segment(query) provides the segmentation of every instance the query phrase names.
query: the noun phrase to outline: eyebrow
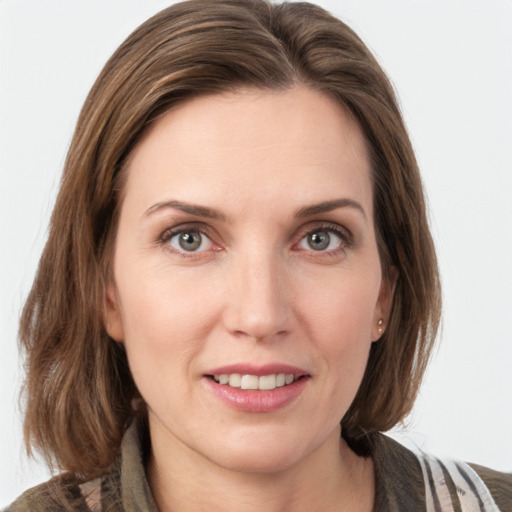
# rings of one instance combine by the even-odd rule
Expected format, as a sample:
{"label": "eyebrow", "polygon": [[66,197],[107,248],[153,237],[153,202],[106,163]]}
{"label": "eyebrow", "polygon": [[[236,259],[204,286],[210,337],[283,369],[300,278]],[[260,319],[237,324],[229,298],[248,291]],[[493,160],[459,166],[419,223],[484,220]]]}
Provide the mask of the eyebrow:
{"label": "eyebrow", "polygon": [[218,210],[211,208],[176,200],[171,200],[164,202],[158,203],[152,206],[145,212],[144,216],[149,216],[164,209],[171,208],[182,211],[182,212],[200,217],[224,221],[228,219]]}
{"label": "eyebrow", "polygon": [[358,210],[366,220],[366,212],[360,203],[349,198],[341,198],[339,199],[331,200],[298,209],[296,213],[296,218],[303,218],[323,213],[329,212],[335,209],[349,207]]}
{"label": "eyebrow", "polygon": [[[216,209],[176,200],[171,200],[158,203],[150,207],[144,214],[146,217],[164,209],[171,208],[181,211],[185,213],[200,217],[223,221],[227,221],[226,216]],[[295,213],[295,218],[304,218],[319,214],[325,213],[340,208],[350,207],[359,211],[366,220],[366,214],[364,209],[361,204],[354,200],[347,198],[340,198],[315,204],[298,209]]]}

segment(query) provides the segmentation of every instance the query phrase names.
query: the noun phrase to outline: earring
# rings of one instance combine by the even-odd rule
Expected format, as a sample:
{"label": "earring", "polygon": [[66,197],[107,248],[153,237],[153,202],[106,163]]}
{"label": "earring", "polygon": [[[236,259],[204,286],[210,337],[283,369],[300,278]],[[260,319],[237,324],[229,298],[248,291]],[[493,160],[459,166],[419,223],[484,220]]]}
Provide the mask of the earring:
{"label": "earring", "polygon": [[378,322],[378,333],[380,336],[383,332],[383,327],[382,327],[384,323],[383,319],[380,319]]}

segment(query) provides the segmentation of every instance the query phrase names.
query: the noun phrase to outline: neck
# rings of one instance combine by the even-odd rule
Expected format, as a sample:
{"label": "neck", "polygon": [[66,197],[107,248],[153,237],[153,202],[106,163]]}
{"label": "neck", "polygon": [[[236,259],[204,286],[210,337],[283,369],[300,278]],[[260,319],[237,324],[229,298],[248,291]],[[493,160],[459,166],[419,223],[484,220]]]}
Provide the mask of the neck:
{"label": "neck", "polygon": [[158,443],[158,450],[153,450],[148,465],[148,477],[158,508],[161,512],[190,512],[194,511],[223,512],[252,512],[264,510],[268,512],[308,512],[312,510],[333,511],[371,511],[373,506],[375,485],[372,459],[363,459],[355,455],[342,439],[338,429],[319,448],[296,463],[279,471],[259,472],[239,471],[220,466],[206,459],[174,438],[169,444]]}

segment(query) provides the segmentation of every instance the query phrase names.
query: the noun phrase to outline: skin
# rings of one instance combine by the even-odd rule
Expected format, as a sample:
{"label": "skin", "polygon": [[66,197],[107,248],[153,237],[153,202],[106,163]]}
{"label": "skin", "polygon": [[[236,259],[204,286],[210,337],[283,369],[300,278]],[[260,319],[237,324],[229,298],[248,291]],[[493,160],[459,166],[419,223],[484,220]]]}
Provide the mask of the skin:
{"label": "skin", "polygon": [[[286,511],[371,510],[375,491],[372,461],[355,456],[340,437],[340,421],[353,400],[363,376],[371,343],[379,338],[378,321],[387,317],[392,298],[392,287],[383,280],[374,231],[370,165],[360,127],[343,108],[328,97],[300,85],[286,91],[247,90],[192,99],[162,116],[147,132],[131,155],[113,259],[113,280],[108,289],[106,324],[110,336],[125,344],[133,377],[148,407],[152,451],[148,467],[149,481],[160,510],[249,510]],[[298,366],[310,376],[300,397],[276,411],[263,413],[243,412],[220,401],[204,382],[208,369],[234,363],[268,364],[277,362]],[[175,229],[203,231],[201,247],[193,252],[182,249]],[[184,212],[171,200],[217,210],[219,218],[204,217],[200,211]],[[321,251],[313,249],[307,235],[328,233],[331,243]],[[308,207],[339,199],[350,201],[322,212],[308,211]]]}

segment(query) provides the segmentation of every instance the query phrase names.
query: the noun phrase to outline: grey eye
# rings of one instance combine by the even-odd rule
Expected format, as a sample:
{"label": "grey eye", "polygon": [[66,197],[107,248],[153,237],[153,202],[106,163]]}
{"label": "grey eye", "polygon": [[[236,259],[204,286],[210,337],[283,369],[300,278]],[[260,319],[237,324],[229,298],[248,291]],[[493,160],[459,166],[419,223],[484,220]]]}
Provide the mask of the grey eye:
{"label": "grey eye", "polygon": [[320,229],[311,231],[302,238],[299,244],[299,248],[305,250],[319,252],[326,252],[335,251],[343,247],[346,243],[342,235],[333,229],[318,228]]}
{"label": "grey eye", "polygon": [[201,243],[201,237],[200,233],[196,232],[190,232],[186,233],[182,233],[178,236],[179,244],[181,248],[187,251],[195,251],[200,247]]}
{"label": "grey eye", "polygon": [[169,245],[175,250],[188,252],[198,252],[208,250],[212,244],[208,237],[196,230],[190,230],[177,233],[170,238]]}
{"label": "grey eye", "polygon": [[310,248],[316,251],[320,251],[324,250],[328,248],[330,244],[331,238],[328,232],[324,231],[317,231],[319,232],[310,233],[307,237],[307,242]]}

